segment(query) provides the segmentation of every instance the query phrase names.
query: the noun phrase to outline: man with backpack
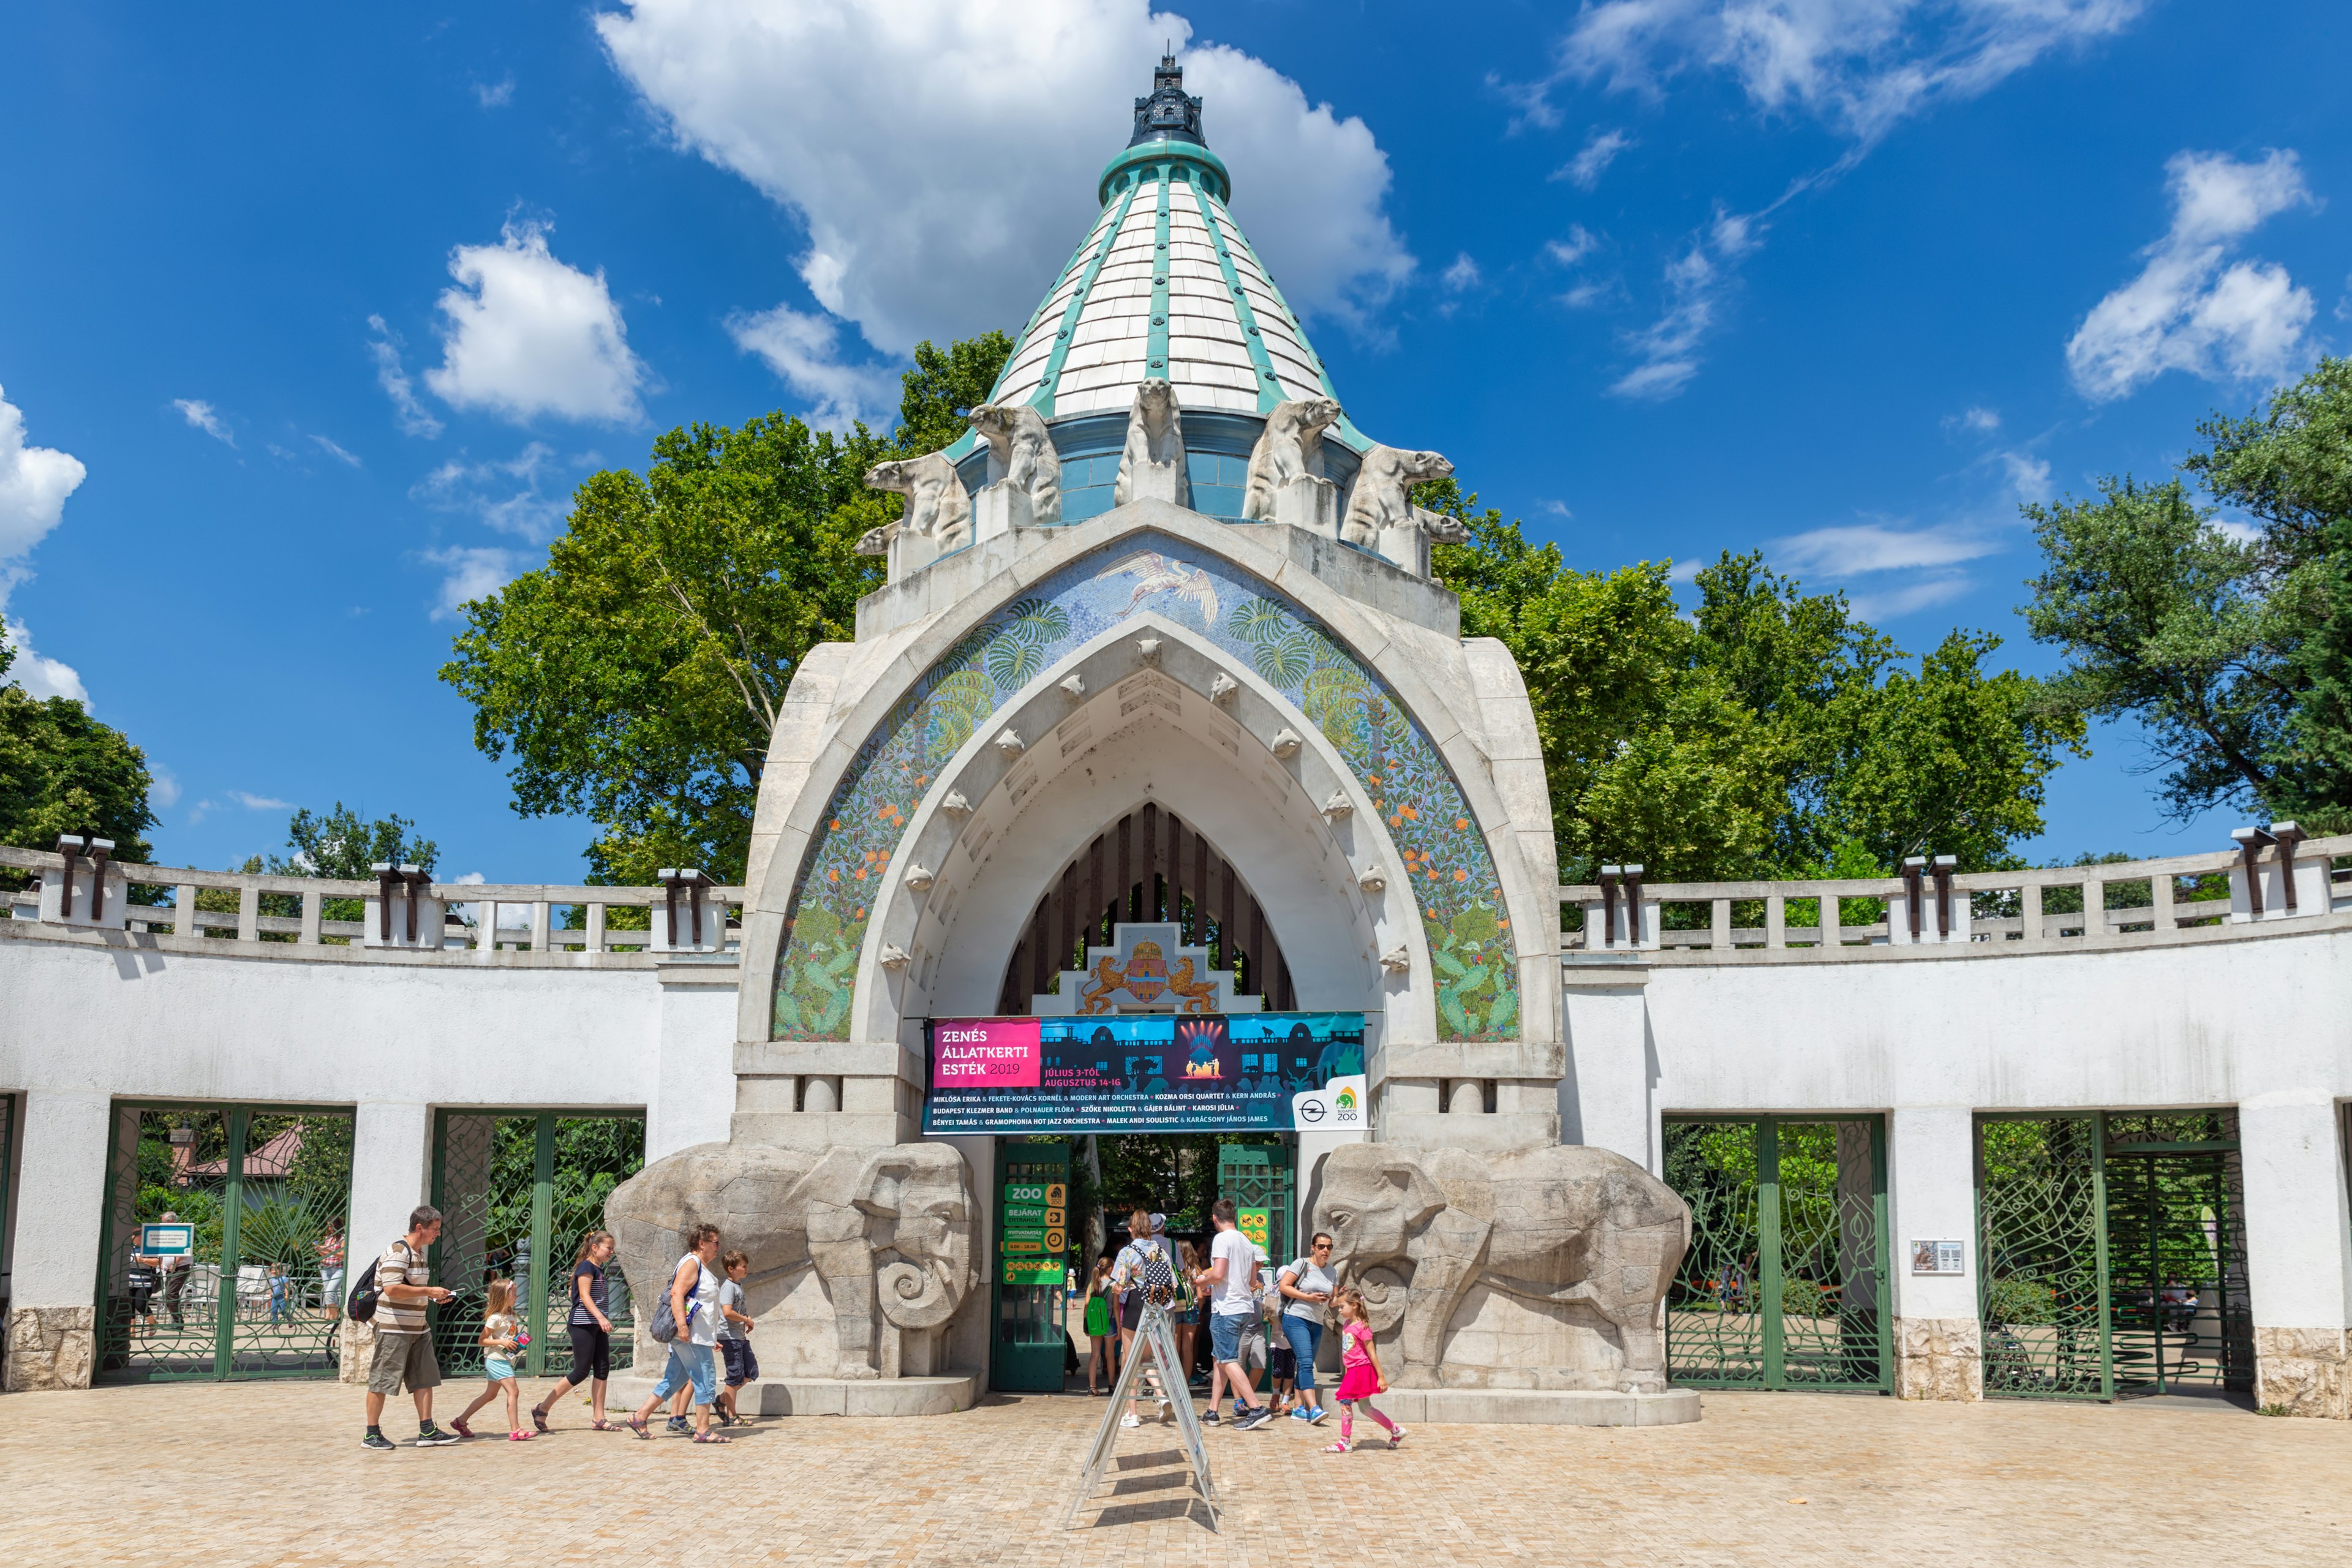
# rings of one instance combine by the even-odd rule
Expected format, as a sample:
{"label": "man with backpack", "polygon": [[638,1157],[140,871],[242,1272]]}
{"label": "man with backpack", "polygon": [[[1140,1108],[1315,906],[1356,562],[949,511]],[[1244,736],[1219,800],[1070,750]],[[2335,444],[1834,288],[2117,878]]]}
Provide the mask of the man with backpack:
{"label": "man with backpack", "polygon": [[392,1243],[356,1283],[348,1314],[353,1321],[373,1322],[376,1331],[366,1398],[367,1427],[362,1444],[372,1451],[392,1451],[394,1447],[382,1433],[380,1420],[385,1399],[406,1384],[419,1417],[418,1447],[446,1446],[460,1441],[457,1435],[438,1429],[432,1418],[432,1391],[442,1380],[432,1343],[427,1308],[452,1299],[452,1291],[430,1283],[428,1251],[442,1231],[443,1217],[432,1205],[420,1205],[412,1212],[406,1235]]}

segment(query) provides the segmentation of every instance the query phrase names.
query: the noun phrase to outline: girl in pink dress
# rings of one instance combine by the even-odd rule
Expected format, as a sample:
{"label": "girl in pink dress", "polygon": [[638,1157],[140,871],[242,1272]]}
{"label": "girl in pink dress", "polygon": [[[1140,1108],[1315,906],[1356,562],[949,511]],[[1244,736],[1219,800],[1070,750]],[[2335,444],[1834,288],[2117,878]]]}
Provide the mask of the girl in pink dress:
{"label": "girl in pink dress", "polygon": [[1386,1392],[1388,1385],[1379,1364],[1373,1333],[1360,1292],[1352,1288],[1342,1288],[1334,1293],[1333,1304],[1339,1316],[1342,1344],[1342,1376],[1335,1395],[1342,1409],[1339,1438],[1323,1449],[1328,1453],[1345,1454],[1352,1450],[1352,1425],[1357,1405],[1360,1404],[1365,1414],[1388,1432],[1391,1449],[1401,1447],[1408,1432],[1370,1404],[1371,1394]]}

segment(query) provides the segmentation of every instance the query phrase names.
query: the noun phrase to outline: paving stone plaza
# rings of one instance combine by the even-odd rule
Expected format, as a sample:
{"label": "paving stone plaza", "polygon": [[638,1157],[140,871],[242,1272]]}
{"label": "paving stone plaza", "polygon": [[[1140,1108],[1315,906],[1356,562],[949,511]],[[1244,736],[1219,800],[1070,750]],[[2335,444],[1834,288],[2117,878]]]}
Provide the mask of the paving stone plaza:
{"label": "paving stone plaza", "polygon": [[585,1431],[585,1411],[566,1407],[551,1438],[369,1455],[350,1440],[357,1393],[327,1385],[247,1384],[29,1395],[12,1400],[0,1425],[0,1534],[15,1564],[202,1562],[297,1568],[386,1559],[383,1531],[398,1517],[404,1559],[480,1564],[646,1561],[692,1523],[694,1561],[814,1564],[1281,1564],[1286,1563],[1733,1565],[2234,1563],[2338,1565],[2352,1558],[2352,1427],[2263,1418],[2226,1406],[1955,1405],[1832,1395],[1709,1394],[1699,1423],[1637,1430],[1545,1426],[1417,1426],[1403,1450],[1324,1456],[1305,1431],[1210,1435],[1224,1529],[1206,1530],[1172,1445],[1155,1423],[1127,1436],[1116,1480],[1068,1531],[1060,1525],[1099,1401],[1055,1396],[993,1399],[957,1417],[764,1422],[723,1450]]}

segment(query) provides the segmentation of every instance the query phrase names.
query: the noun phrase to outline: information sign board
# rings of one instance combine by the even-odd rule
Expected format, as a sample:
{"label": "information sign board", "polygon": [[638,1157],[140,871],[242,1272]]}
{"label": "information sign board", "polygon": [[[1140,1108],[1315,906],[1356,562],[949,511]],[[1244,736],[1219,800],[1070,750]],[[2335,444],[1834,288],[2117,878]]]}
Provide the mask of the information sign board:
{"label": "information sign board", "polygon": [[185,1223],[147,1223],[141,1226],[137,1252],[142,1256],[167,1258],[189,1256],[194,1250],[194,1226]]}
{"label": "information sign board", "polygon": [[1270,1247],[1271,1224],[1272,1210],[1263,1207],[1244,1207],[1237,1210],[1236,1227],[1263,1253]]}
{"label": "information sign board", "polygon": [[[931,1134],[1095,1133],[1244,1131],[1356,1130],[1365,1053],[1364,1016],[1357,1013],[1265,1013],[1196,1016],[1154,1015],[930,1020],[927,1026],[929,1075],[923,1130]],[[1061,1198],[1019,1195],[1007,1184],[1005,1202],[1059,1204]],[[1315,1115],[1302,1122],[1301,1097]],[[1331,1110],[1344,1100],[1345,1118]]]}

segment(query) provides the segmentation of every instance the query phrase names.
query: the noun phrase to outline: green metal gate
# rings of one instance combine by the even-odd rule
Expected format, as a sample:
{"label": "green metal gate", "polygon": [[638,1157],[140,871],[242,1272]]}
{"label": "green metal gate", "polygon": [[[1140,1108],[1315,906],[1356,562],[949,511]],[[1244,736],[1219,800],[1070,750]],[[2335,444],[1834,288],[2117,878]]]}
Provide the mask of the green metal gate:
{"label": "green metal gate", "polygon": [[1893,1389],[1884,1118],[1856,1117],[1671,1118],[1664,1126],[1666,1180],[1693,1209],[1694,1237],[1666,1304],[1669,1380],[1695,1387]]}
{"label": "green metal gate", "polygon": [[[488,1284],[496,1277],[517,1279],[519,1308],[530,1338],[524,1370],[533,1377],[564,1364],[570,1271],[584,1235],[604,1227],[604,1203],[613,1190],[644,1164],[644,1120],[640,1115],[604,1116],[503,1110],[436,1112],[432,1177],[433,1204],[444,1215],[444,1229],[431,1258],[434,1279],[456,1294],[434,1313],[436,1349],[445,1373],[477,1373],[484,1360],[479,1336]],[[617,1268],[608,1271],[614,1368],[632,1364],[634,1312],[627,1283]]]}
{"label": "green metal gate", "polygon": [[2174,1392],[2251,1393],[2253,1366],[2242,1223],[2242,1184],[2234,1110],[1981,1115],[1976,1120],[1983,1378],[1989,1396],[2113,1399]]}
{"label": "green metal gate", "polygon": [[[110,1131],[97,1291],[101,1342],[96,1376],[101,1381],[331,1376],[338,1364],[341,1307],[351,1279],[344,1262],[352,1152],[353,1113],[299,1107],[116,1103]],[[141,1226],[168,1215],[194,1228],[194,1254],[173,1258],[142,1256]]]}
{"label": "green metal gate", "polygon": [[1001,1138],[996,1144],[998,1177],[993,1230],[995,1247],[991,1268],[992,1340],[989,1384],[997,1391],[1059,1393],[1073,1347],[1067,1330],[1068,1205],[1071,1157],[1070,1142],[1060,1138]]}
{"label": "green metal gate", "polygon": [[[1245,1228],[1265,1249],[1272,1267],[1277,1269],[1297,1256],[1295,1183],[1291,1148],[1286,1144],[1219,1144],[1218,1196],[1234,1200]],[[1256,1215],[1263,1213],[1267,1228],[1263,1237],[1255,1234]]]}

